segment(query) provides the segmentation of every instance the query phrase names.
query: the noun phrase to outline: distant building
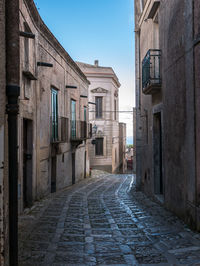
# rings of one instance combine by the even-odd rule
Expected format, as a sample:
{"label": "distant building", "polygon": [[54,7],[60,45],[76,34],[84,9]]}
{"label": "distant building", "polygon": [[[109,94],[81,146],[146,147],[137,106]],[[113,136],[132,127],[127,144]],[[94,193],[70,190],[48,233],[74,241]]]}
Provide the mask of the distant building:
{"label": "distant building", "polygon": [[126,152],[126,124],[124,123],[119,123],[119,169],[121,173],[125,173],[127,169]]}
{"label": "distant building", "polygon": [[136,173],[136,116],[137,118],[136,114],[137,110],[134,106],[133,111],[133,173]]}
{"label": "distant building", "polygon": [[198,0],[190,1],[186,1],[178,0],[174,1],[156,0],[135,0],[135,23],[136,97],[136,131],[137,175],[137,188],[154,197],[192,226],[200,231],[200,111],[200,77],[199,73],[200,39],[200,4]]}
{"label": "distant building", "polygon": [[111,67],[103,67],[99,66],[97,59],[94,65],[79,62],[77,63],[90,82],[89,91],[89,119],[91,124],[92,122],[94,138],[89,147],[90,164],[92,168],[105,170],[111,172],[116,172],[119,168],[120,163],[119,156],[119,115],[118,111],[119,105],[119,92],[118,92],[120,85],[119,81],[115,73]]}

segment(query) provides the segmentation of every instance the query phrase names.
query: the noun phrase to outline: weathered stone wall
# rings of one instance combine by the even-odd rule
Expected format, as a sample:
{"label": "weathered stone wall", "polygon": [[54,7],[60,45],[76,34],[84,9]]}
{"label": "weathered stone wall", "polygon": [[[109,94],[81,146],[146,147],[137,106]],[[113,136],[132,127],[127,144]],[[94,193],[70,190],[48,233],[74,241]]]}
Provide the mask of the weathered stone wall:
{"label": "weathered stone wall", "polygon": [[197,227],[200,232],[200,111],[199,113],[200,107],[200,74],[199,76],[200,62],[199,60],[200,56],[200,23],[199,19],[200,13],[200,1],[196,0],[194,2],[194,17],[193,21],[194,25],[194,44],[195,42],[194,49],[194,63],[195,83],[195,107],[196,121],[195,119],[196,127],[196,178],[196,204],[197,208],[196,212],[197,222]]}
{"label": "weathered stone wall", "polygon": [[126,124],[124,123],[119,123],[119,160],[120,170],[124,173],[126,170]]}
{"label": "weathered stone wall", "polygon": [[[24,134],[23,130],[25,119],[33,122],[33,128],[32,179],[32,186],[33,200],[43,197],[51,192],[51,186],[52,164],[55,163],[56,189],[61,189],[72,184],[72,148],[70,140],[71,136],[70,126],[71,114],[71,99],[76,100],[76,121],[84,120],[83,111],[88,102],[87,98],[80,98],[80,94],[87,96],[89,83],[84,75],[79,68],[52,34],[43,22],[38,13],[33,1],[20,0],[20,31],[29,31],[35,34],[35,39],[28,39],[28,70],[27,67],[27,46],[26,39],[22,37],[20,43],[21,61],[20,59],[21,75],[20,113],[19,122],[19,177],[20,175],[19,186],[21,191],[20,196],[20,211],[24,209],[23,200],[23,174],[24,168],[23,164],[24,152],[23,150]],[[58,93],[58,112],[59,122],[63,118],[68,120],[66,131],[67,139],[56,144],[52,145],[51,137],[52,133],[51,126],[52,107],[51,98],[51,89],[56,89]],[[84,158],[87,145],[87,140],[75,150],[76,182],[84,178]],[[54,67],[48,67],[38,66],[37,62],[51,63]],[[87,154],[86,163],[86,174],[89,175],[89,159]],[[24,71],[29,71],[36,80],[31,80]],[[66,88],[66,85],[72,85],[78,87],[75,89]]]}
{"label": "weathered stone wall", "polygon": [[135,28],[137,32],[136,35],[136,99],[136,108],[137,106],[136,117],[137,136],[136,147],[136,157],[137,163],[136,169],[138,182],[138,186],[144,190],[148,195],[154,193],[154,186],[153,155],[153,107],[155,107],[162,102],[162,97],[160,91],[153,95],[144,95],[142,88],[142,62],[146,55],[149,49],[159,49],[159,32],[158,23],[151,19],[147,19],[148,13],[150,11],[151,3],[153,1],[146,1],[142,13],[141,12],[140,1],[135,1]]}
{"label": "weathered stone wall", "polygon": [[160,12],[160,41],[162,53],[162,78],[164,110],[163,112],[164,128],[164,159],[165,181],[165,201],[168,208],[169,208],[193,225],[195,224],[195,165],[194,120],[194,91],[193,68],[193,21],[192,23],[193,12],[192,1],[171,1],[168,3],[161,1]]}
{"label": "weathered stone wall", "polygon": [[[139,86],[136,80],[137,99],[137,142],[140,140],[140,147],[137,151],[137,157],[141,159],[141,163],[137,165],[137,171],[141,176],[142,183],[144,190],[152,195],[155,193],[154,188],[155,183],[154,168],[154,147],[151,139],[154,138],[154,126],[152,114],[158,111],[161,112],[162,144],[162,174],[164,182],[164,202],[167,207],[185,220],[189,224],[194,227],[199,223],[199,193],[200,189],[199,168],[199,160],[200,156],[199,147],[199,110],[199,72],[199,44],[198,40],[199,36],[199,1],[187,1],[177,0],[167,1],[161,0],[158,13],[157,22],[157,28],[151,26],[153,22],[151,19],[145,20],[145,14],[140,14],[139,5],[139,1],[135,1],[136,23],[136,28],[139,32],[136,37],[140,44],[140,49],[137,48],[136,54],[141,60],[144,56],[144,49],[156,48],[160,48],[162,53],[161,70],[162,68],[162,89],[160,94],[153,95],[151,99],[139,92],[138,94]],[[147,113],[150,118],[148,121],[149,139],[148,145],[144,146],[143,139],[145,135],[144,131],[145,127],[142,118],[147,117]],[[150,170],[149,183],[144,181],[143,176],[148,166]],[[148,0],[143,13],[148,12],[148,5],[150,6],[150,0]],[[141,79],[141,73],[137,69],[137,74]],[[159,30],[159,34],[155,33]],[[159,35],[159,42],[157,39]]]}
{"label": "weathered stone wall", "polygon": [[4,265],[5,253],[5,239],[6,233],[5,235],[6,229],[5,213],[6,203],[5,198],[7,191],[5,179],[7,178],[7,175],[4,168],[3,168],[5,161],[5,154],[4,150],[6,147],[4,146],[5,140],[5,131],[6,127],[5,118],[5,98],[6,100],[5,93],[6,82],[5,77],[6,79],[5,72],[5,2],[4,0],[0,0],[0,37],[1,35],[0,42],[0,265]]}

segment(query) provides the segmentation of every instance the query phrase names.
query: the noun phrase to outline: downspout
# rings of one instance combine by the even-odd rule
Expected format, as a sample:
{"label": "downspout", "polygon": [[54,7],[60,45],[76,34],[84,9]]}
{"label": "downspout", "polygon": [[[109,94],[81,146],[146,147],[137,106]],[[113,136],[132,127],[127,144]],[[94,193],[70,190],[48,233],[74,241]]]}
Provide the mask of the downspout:
{"label": "downspout", "polygon": [[18,111],[19,109],[18,98],[20,94],[20,67],[19,44],[19,0],[6,0],[6,89],[7,101],[6,112],[8,116],[8,149],[9,171],[8,182],[9,180],[9,201],[8,205],[9,209],[9,266],[18,266],[18,147],[18,139],[17,135],[18,131],[17,121]]}

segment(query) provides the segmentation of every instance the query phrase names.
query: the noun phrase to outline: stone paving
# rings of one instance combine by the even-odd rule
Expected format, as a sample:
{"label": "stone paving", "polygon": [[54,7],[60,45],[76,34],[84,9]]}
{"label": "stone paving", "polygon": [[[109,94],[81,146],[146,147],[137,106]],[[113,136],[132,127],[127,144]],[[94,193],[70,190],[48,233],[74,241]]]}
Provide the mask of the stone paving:
{"label": "stone paving", "polygon": [[151,201],[142,193],[134,191],[134,177],[131,175],[112,175],[106,174],[87,179],[71,187],[52,195],[46,199],[38,203],[26,214],[20,217],[19,228],[19,266],[53,265],[57,266],[72,265],[168,265],[200,265],[200,234],[191,231],[178,219],[159,205]]}

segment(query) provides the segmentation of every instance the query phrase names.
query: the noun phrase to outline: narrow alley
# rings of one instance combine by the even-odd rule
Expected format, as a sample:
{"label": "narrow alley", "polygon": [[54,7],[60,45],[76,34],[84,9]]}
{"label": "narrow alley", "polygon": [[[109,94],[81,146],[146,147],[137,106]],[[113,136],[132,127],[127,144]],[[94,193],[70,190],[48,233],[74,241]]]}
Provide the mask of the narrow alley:
{"label": "narrow alley", "polygon": [[24,266],[35,265],[134,265],[200,265],[200,238],[199,234],[193,232],[176,217],[159,205],[153,202],[142,193],[134,191],[134,184],[135,180],[133,175],[117,175],[105,174],[97,175],[97,173],[91,179],[86,179],[75,185],[54,194],[39,202],[28,212],[19,218],[19,265]]}

